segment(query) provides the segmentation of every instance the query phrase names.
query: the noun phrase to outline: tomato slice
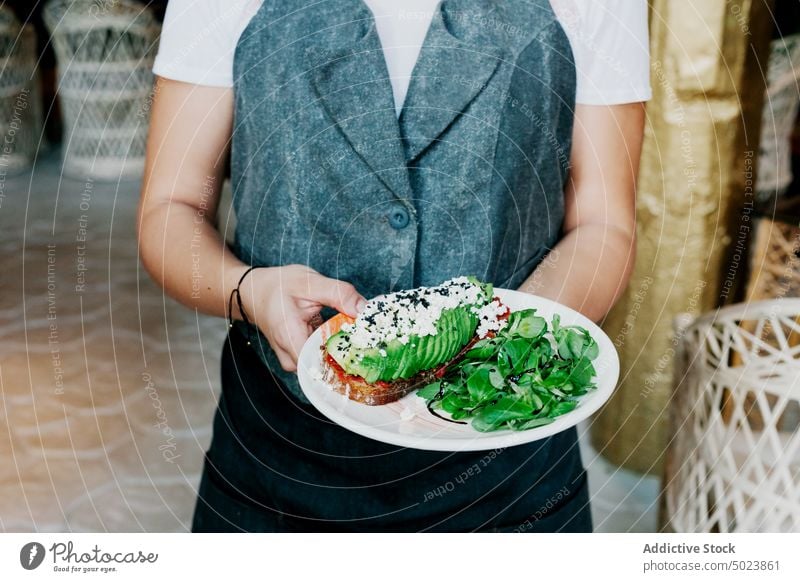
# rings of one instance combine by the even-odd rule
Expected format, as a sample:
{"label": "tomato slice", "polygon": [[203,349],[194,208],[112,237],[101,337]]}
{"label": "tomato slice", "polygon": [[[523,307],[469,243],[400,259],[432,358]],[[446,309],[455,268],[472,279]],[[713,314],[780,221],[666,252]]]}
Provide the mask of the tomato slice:
{"label": "tomato slice", "polygon": [[[333,370],[339,380],[345,383],[349,381],[356,382],[365,382],[364,378],[356,375],[348,374],[330,354],[326,352],[325,357],[327,363]],[[391,387],[391,383],[383,380],[378,380],[370,385],[388,388]]]}

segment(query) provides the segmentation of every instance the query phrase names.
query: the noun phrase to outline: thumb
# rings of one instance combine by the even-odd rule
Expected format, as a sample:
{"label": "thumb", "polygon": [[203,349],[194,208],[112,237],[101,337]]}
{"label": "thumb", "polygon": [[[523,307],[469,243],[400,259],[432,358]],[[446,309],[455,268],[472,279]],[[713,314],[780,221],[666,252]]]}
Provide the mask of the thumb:
{"label": "thumb", "polygon": [[366,300],[351,283],[330,278],[321,275],[313,283],[313,287],[312,291],[314,300],[322,304],[333,308],[352,317],[356,317],[366,303]]}

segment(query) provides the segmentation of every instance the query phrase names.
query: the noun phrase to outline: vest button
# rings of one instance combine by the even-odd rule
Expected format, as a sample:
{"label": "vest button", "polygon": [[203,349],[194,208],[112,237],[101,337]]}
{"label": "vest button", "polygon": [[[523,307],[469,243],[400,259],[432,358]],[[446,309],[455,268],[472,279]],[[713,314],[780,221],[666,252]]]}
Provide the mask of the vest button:
{"label": "vest button", "polygon": [[407,227],[410,221],[410,217],[407,211],[403,206],[396,204],[391,209],[388,214],[389,223],[391,227],[398,230]]}

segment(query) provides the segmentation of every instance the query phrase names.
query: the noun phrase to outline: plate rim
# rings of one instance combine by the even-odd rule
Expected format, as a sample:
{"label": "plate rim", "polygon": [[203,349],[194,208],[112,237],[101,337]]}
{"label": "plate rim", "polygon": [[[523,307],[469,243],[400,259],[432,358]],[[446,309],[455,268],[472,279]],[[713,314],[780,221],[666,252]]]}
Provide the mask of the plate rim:
{"label": "plate rim", "polygon": [[[601,372],[605,375],[613,375],[613,382],[609,381],[604,391],[597,388],[583,397],[592,396],[590,400],[546,425],[524,431],[515,431],[508,429],[496,432],[483,433],[476,431],[475,438],[429,437],[423,439],[390,432],[363,423],[341,412],[334,406],[318,395],[316,390],[310,388],[311,384],[320,380],[314,378],[307,366],[298,366],[298,379],[301,389],[312,405],[328,419],[344,429],[377,441],[396,446],[430,451],[453,452],[482,451],[520,445],[544,439],[574,427],[600,409],[611,397],[618,386],[620,371],[619,355],[611,339],[595,322],[576,310],[548,298],[517,290],[495,287],[494,292],[502,301],[505,294],[519,295],[542,304],[548,304],[553,312],[567,312],[579,320],[577,324],[587,328],[598,344],[605,344],[611,354],[610,365]],[[298,363],[308,358],[307,352],[312,349],[318,353],[321,343],[322,325],[313,332],[305,343],[298,358]],[[348,398],[329,387],[330,391],[343,399]],[[416,395],[412,392],[402,398]]]}

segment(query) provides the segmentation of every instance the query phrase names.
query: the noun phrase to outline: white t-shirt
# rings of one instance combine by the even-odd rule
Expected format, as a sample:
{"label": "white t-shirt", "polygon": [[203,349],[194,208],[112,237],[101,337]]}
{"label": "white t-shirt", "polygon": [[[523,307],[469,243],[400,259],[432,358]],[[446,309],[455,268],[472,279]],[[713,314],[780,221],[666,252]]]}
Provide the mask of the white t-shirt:
{"label": "white t-shirt", "polygon": [[[649,50],[646,0],[551,0],[552,6],[570,41],[577,71],[576,103],[592,105],[607,105],[650,100]],[[228,87],[233,86],[233,61],[235,48],[241,34],[264,0],[169,0],[154,69],[156,75],[195,84]],[[393,89],[398,116],[408,88],[411,75],[433,15],[441,0],[364,0],[374,15]]]}

